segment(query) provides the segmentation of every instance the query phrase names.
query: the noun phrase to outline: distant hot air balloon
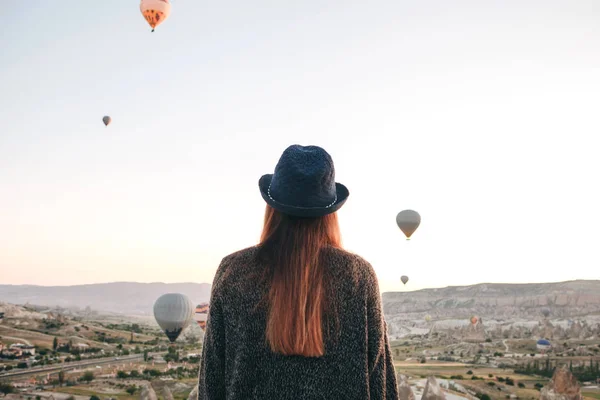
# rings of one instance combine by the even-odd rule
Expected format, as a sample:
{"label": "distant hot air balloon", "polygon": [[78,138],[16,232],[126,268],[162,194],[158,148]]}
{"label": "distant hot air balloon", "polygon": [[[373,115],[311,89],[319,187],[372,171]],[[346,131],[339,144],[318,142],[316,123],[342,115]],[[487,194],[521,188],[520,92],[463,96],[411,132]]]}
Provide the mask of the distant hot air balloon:
{"label": "distant hot air balloon", "polygon": [[151,27],[153,33],[155,28],[167,19],[170,14],[171,9],[171,5],[169,0],[141,0],[140,6],[140,10],[142,14],[148,23]]}
{"label": "distant hot air balloon", "polygon": [[106,127],[107,126],[111,123],[111,117],[109,116],[104,116],[102,119],[102,120]]}
{"label": "distant hot air balloon", "polygon": [[476,325],[479,321],[479,318],[476,316],[472,316],[470,319],[470,321],[472,325]]}
{"label": "distant hot air balloon", "polygon": [[206,327],[206,323],[208,315],[209,308],[209,304],[207,303],[202,303],[196,307],[195,312],[194,318],[195,320],[203,331],[205,331]]}
{"label": "distant hot air balloon", "polygon": [[548,340],[544,339],[541,339],[537,341],[536,345],[537,349],[543,352],[551,348],[551,344]]}
{"label": "distant hot air balloon", "polygon": [[550,309],[546,307],[544,308],[542,308],[541,312],[544,317],[547,319],[550,314]]}
{"label": "distant hot air balloon", "polygon": [[404,275],[402,276],[401,277],[401,281],[404,283],[402,284],[406,284],[407,283],[409,279],[408,276]]}
{"label": "distant hot air balloon", "polygon": [[432,321],[431,320],[431,316],[430,315],[426,315],[425,317],[425,321],[428,322]]}
{"label": "distant hot air balloon", "polygon": [[193,304],[188,297],[182,294],[174,293],[170,293],[160,296],[155,302],[153,311],[156,320],[159,325],[164,331],[172,344],[177,339],[180,334],[190,323],[193,319],[194,315],[194,308]]}
{"label": "distant hot air balloon", "polygon": [[419,213],[413,210],[404,210],[397,214],[396,220],[397,224],[402,231],[405,235],[408,241],[420,224],[421,220]]}

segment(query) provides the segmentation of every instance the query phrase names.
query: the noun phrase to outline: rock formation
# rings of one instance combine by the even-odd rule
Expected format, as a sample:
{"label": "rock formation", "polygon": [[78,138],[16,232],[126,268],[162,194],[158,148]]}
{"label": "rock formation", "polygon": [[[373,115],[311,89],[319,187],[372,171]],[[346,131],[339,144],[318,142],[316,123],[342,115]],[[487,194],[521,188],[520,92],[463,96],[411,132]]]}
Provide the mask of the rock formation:
{"label": "rock formation", "polygon": [[140,396],[140,400],[158,400],[157,396],[155,392],[150,383],[148,383],[142,387],[141,395]]}
{"label": "rock formation", "polygon": [[[382,301],[390,335],[397,337],[407,337],[413,335],[424,335],[423,331],[434,325],[433,332],[446,331],[452,332],[455,327],[460,329],[469,324],[469,315],[480,315],[485,322],[485,338],[511,338],[546,337],[550,339],[559,339],[561,331],[568,330],[568,338],[587,338],[599,332],[600,326],[597,319],[587,317],[600,312],[600,280],[584,281],[580,280],[560,283],[528,284],[484,284],[468,286],[433,289],[426,289],[410,292],[387,292],[382,294]],[[552,323],[539,323],[540,313],[543,308],[550,308]],[[574,316],[588,323],[588,327],[576,323],[569,327],[565,326],[559,327],[559,322],[573,319]],[[476,332],[468,340],[476,342],[482,339],[481,332]],[[426,314],[431,316],[431,322],[427,323],[425,319]],[[503,329],[498,332],[499,325]]]}
{"label": "rock formation", "polygon": [[557,370],[549,384],[541,390],[540,400],[583,400],[581,393],[580,386],[576,379],[566,367]]}
{"label": "rock formation", "polygon": [[187,400],[198,400],[198,385],[194,385],[194,387],[192,391],[190,393]]}
{"label": "rock formation", "polygon": [[406,376],[404,375],[399,375],[398,377],[398,381],[399,399],[402,400],[415,400],[415,396],[410,385]]}
{"label": "rock formation", "polygon": [[164,399],[167,400],[174,400],[171,391],[168,386],[164,386],[163,391]]}
{"label": "rock formation", "polygon": [[428,376],[426,384],[421,400],[446,400],[446,396],[439,385],[437,381],[434,376]]}

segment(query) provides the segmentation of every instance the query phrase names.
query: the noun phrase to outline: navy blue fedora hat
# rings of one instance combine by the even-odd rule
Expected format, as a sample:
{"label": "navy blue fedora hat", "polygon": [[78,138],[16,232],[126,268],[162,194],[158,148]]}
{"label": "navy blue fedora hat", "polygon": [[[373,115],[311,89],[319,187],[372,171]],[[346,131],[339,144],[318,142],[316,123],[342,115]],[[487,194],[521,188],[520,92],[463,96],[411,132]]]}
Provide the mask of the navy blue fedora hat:
{"label": "navy blue fedora hat", "polygon": [[273,174],[267,174],[262,176],[259,181],[259,186],[263,199],[273,208],[283,213],[300,217],[319,217],[335,212],[340,209],[349,196],[349,191],[344,185],[335,182],[335,170],[332,158],[325,150],[317,146],[310,146],[292,145],[285,150],[280,158]]}

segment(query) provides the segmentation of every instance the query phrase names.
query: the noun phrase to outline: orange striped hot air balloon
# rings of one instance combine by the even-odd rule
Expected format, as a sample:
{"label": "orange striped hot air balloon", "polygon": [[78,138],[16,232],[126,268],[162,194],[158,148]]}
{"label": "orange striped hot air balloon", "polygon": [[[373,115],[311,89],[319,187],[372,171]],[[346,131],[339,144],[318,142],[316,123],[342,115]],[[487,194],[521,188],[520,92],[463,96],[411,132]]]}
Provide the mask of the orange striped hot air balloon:
{"label": "orange striped hot air balloon", "polygon": [[196,307],[195,312],[194,318],[195,320],[203,331],[205,331],[206,327],[206,323],[208,315],[209,307],[209,303],[203,303],[201,304],[200,304]]}
{"label": "orange striped hot air balloon", "polygon": [[169,0],[141,0],[140,6],[140,10],[143,16],[151,27],[153,33],[155,28],[167,19],[170,14],[171,9],[171,5]]}

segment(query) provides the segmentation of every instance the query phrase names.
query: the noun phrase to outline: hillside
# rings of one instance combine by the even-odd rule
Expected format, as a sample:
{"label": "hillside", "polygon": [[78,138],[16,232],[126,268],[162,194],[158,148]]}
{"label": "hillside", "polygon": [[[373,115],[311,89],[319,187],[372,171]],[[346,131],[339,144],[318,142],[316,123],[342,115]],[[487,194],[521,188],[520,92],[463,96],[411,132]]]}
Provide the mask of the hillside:
{"label": "hillside", "polygon": [[[579,280],[558,283],[513,284],[479,284],[470,286],[450,287],[435,289],[427,289],[411,292],[389,292],[382,295],[385,316],[390,326],[390,333],[400,336],[410,333],[418,333],[424,330],[455,329],[468,325],[468,319],[473,315],[480,316],[487,331],[493,328],[503,330],[512,329],[525,334],[536,327],[541,335],[545,329],[547,336],[553,332],[563,334],[557,330],[577,329],[576,320],[596,327],[600,321],[600,280]],[[548,321],[544,321],[541,310],[548,307],[550,313]],[[431,324],[424,320],[428,314],[431,318]]]}
{"label": "hillside", "polygon": [[162,283],[149,283],[117,282],[110,283],[69,286],[44,286],[22,285],[0,285],[0,301],[15,304],[32,304],[51,307],[78,308],[83,309],[89,306],[92,310],[129,315],[152,315],[154,301],[163,294],[174,292],[185,294],[196,304],[209,301],[211,284],[183,283],[168,284]]}

